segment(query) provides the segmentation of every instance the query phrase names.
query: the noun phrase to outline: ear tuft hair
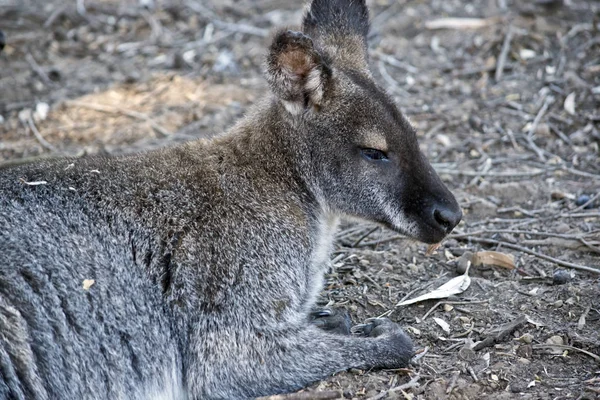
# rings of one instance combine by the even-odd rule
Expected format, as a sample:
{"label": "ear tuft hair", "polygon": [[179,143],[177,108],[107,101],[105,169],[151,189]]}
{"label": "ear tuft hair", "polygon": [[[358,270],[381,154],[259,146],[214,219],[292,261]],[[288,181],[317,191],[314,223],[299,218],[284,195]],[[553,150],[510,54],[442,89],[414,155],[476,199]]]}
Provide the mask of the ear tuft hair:
{"label": "ear tuft hair", "polygon": [[335,35],[358,35],[366,39],[369,29],[369,12],[365,0],[313,0],[304,18],[303,25],[303,30],[307,33],[316,37],[324,34]]}
{"label": "ear tuft hair", "polygon": [[320,49],[331,58],[333,64],[345,68],[353,68],[361,70],[368,70],[367,37],[369,29],[369,12],[364,0],[313,0],[303,20],[303,30],[313,38]]}

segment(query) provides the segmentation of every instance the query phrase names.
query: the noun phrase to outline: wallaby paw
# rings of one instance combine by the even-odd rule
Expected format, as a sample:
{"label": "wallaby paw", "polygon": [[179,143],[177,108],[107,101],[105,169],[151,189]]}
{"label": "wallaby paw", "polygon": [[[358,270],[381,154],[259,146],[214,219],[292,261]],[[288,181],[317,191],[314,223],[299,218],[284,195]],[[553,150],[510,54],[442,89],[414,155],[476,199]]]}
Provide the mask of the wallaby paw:
{"label": "wallaby paw", "polygon": [[347,311],[343,309],[338,309],[324,308],[322,309],[314,309],[309,315],[309,322],[321,329],[328,332],[344,335],[350,335],[351,331],[352,321]]}
{"label": "wallaby paw", "polygon": [[383,357],[377,362],[381,363],[377,366],[384,368],[397,368],[407,366],[414,353],[412,341],[406,334],[399,325],[386,318],[372,318],[365,321],[365,323],[354,326],[351,330],[352,334],[359,336],[375,338],[382,343]]}

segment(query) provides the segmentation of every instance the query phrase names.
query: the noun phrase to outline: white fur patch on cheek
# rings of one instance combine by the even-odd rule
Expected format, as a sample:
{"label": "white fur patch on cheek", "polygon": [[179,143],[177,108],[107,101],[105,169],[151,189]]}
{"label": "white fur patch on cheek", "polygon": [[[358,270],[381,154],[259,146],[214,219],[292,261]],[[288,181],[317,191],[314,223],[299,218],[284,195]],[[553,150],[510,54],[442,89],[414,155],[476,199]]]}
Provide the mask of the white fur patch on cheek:
{"label": "white fur patch on cheek", "polygon": [[416,235],[418,232],[417,227],[415,223],[408,220],[404,214],[398,209],[393,207],[391,203],[383,198],[379,196],[379,202],[383,209],[385,215],[388,219],[391,225],[396,229],[409,235]]}

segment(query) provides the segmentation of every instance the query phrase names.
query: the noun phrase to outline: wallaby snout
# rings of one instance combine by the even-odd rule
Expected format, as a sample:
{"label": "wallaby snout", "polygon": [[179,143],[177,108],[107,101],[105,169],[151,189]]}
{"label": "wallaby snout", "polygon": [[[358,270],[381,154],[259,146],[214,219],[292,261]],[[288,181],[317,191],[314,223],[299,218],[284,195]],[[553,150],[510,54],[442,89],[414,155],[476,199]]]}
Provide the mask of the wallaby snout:
{"label": "wallaby snout", "polygon": [[418,161],[423,167],[413,169],[424,173],[415,173],[410,176],[407,189],[403,194],[404,211],[412,220],[416,221],[417,227],[414,237],[419,240],[426,243],[437,243],[450,233],[462,219],[462,211],[454,196],[448,189],[423,155],[421,154]]}

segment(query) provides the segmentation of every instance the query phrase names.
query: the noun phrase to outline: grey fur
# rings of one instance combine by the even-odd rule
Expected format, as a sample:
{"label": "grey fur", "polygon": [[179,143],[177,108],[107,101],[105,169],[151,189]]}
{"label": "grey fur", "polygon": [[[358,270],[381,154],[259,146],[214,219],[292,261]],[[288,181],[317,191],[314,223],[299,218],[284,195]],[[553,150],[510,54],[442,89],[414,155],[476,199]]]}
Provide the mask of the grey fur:
{"label": "grey fur", "polygon": [[[311,18],[311,26],[323,26],[314,42],[305,35],[288,31],[278,33],[268,55],[267,78],[274,92],[228,132],[210,141],[199,141],[145,154],[116,158],[69,159],[16,167],[0,173],[0,399],[239,399],[292,391],[336,372],[350,368],[404,367],[412,355],[412,343],[397,325],[387,320],[374,320],[357,335],[346,335],[348,319],[331,313],[311,314],[328,258],[328,252],[339,216],[345,215],[372,220],[426,242],[440,241],[461,218],[458,205],[419,151],[414,130],[380,88],[375,85],[367,71],[334,55],[325,37],[328,28],[358,37],[337,25],[359,22],[358,33],[368,24],[362,7],[345,7],[363,14],[337,16],[334,23]],[[384,145],[388,161],[366,160],[361,149]],[[315,11],[323,1],[315,0],[312,13],[328,18],[329,13]],[[85,279],[95,280],[91,288],[82,287]],[[343,5],[351,0],[331,0]],[[37,186],[25,182],[46,181]]]}

